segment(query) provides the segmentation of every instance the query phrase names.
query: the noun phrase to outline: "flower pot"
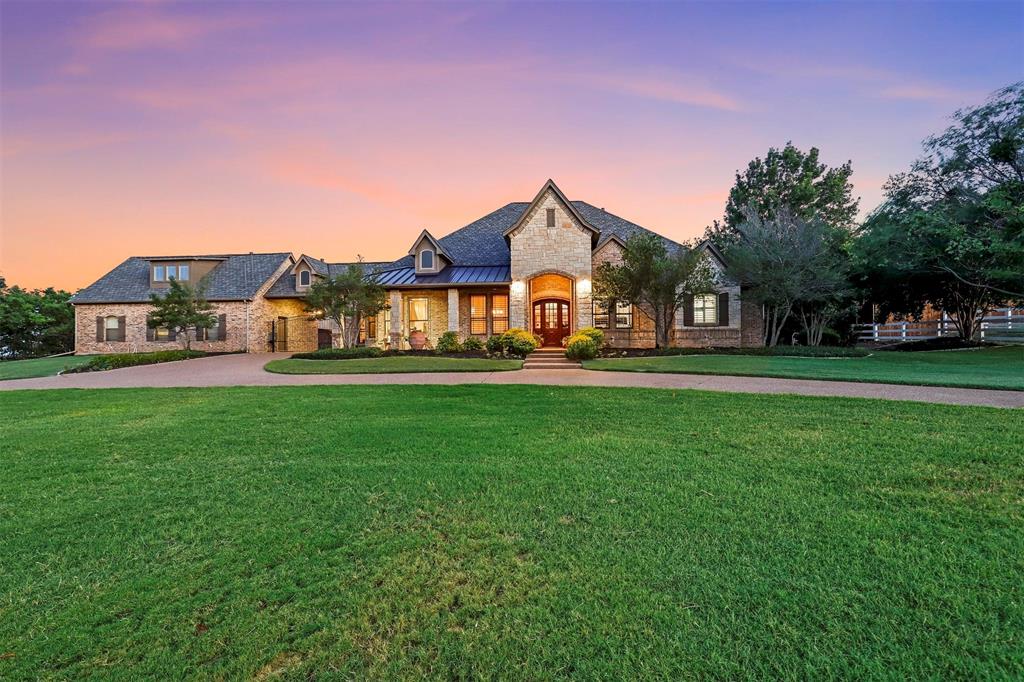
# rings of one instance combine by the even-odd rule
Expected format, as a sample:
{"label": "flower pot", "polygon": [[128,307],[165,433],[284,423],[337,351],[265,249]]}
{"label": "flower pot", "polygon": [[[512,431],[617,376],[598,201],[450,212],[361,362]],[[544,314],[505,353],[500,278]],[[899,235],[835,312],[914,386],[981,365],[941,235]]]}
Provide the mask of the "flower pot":
{"label": "flower pot", "polygon": [[410,347],[414,350],[421,350],[426,346],[427,338],[425,332],[413,330],[409,336],[409,341]]}

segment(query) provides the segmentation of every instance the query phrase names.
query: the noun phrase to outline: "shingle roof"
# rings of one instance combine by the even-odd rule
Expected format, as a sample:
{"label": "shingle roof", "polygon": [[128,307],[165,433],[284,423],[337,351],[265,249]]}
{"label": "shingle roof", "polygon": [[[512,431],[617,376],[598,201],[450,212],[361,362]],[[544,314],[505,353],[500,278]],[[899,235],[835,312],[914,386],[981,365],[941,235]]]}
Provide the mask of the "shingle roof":
{"label": "shingle roof", "polygon": [[[173,260],[210,259],[224,259],[205,278],[205,297],[211,301],[243,300],[253,298],[256,292],[276,271],[283,261],[292,257],[287,251],[275,253],[174,256]],[[150,259],[158,257],[137,257],[130,257],[91,285],[77,292],[72,299],[73,304],[96,303],[121,303],[148,302],[151,293],[161,294],[167,289],[151,289],[149,285]],[[160,256],[161,261],[172,258]]]}
{"label": "shingle roof", "polygon": [[[264,295],[268,298],[292,298],[304,296],[304,292],[300,293],[295,288],[295,277],[290,269],[279,275],[279,277]],[[303,258],[309,263],[316,274],[326,277],[334,277],[348,270],[348,266],[356,264],[351,262],[341,263],[331,263],[305,255],[302,255],[299,260]],[[372,272],[383,266],[391,264],[383,262],[362,262],[368,271]]]}
{"label": "shingle roof", "polygon": [[[517,222],[529,205],[529,202],[513,202],[443,237],[438,240],[457,266],[510,266],[510,249],[504,233]],[[599,241],[615,235],[625,242],[634,235],[643,233],[652,234],[662,239],[670,249],[683,248],[680,244],[645,228],[583,201],[572,201],[573,206],[588,222],[600,231]],[[383,266],[382,270],[412,268],[414,264],[411,257],[407,256]]]}

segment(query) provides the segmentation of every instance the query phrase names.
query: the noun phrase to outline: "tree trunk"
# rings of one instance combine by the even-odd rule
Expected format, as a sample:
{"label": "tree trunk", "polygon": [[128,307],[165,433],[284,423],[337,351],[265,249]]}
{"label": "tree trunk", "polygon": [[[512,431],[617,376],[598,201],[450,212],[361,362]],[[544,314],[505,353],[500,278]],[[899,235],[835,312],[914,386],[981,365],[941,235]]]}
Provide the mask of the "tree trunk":
{"label": "tree trunk", "polygon": [[792,304],[777,306],[766,306],[767,313],[765,317],[765,333],[766,345],[770,347],[774,347],[778,344],[778,340],[782,330],[792,310]]}
{"label": "tree trunk", "polygon": [[655,316],[656,344],[656,348],[661,349],[667,348],[669,344],[669,339],[668,318],[667,311],[660,305],[654,306]]}

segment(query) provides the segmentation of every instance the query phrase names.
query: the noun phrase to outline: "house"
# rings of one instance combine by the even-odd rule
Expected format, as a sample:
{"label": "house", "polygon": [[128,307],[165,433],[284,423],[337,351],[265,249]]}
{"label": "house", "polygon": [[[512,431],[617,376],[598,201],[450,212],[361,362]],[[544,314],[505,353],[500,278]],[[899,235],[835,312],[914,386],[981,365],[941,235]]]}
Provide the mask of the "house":
{"label": "house", "polygon": [[[405,348],[411,330],[424,331],[431,345],[447,330],[483,339],[513,327],[530,328],[548,345],[560,345],[562,339],[581,327],[594,326],[605,330],[607,342],[616,347],[654,347],[654,321],[628,302],[594,300],[592,276],[599,263],[620,261],[629,237],[651,231],[583,201],[570,201],[550,179],[530,202],[513,202],[445,236],[437,237],[428,230],[420,231],[404,256],[392,262],[365,264],[387,291],[391,308],[364,322],[360,337],[365,343]],[[344,271],[349,263],[331,263],[307,255],[273,254],[131,258],[75,296],[78,353],[153,350],[172,340],[164,330],[146,330],[149,294],[165,287],[172,276],[195,281],[207,275],[207,297],[217,308],[220,324],[193,347],[211,350],[302,351],[336,343],[337,332],[328,322],[311,320],[305,311],[304,298],[314,281]],[[761,308],[742,301],[740,288],[720,274],[718,292],[689,300],[676,319],[672,343],[682,346],[741,346],[761,345]],[[721,256],[709,243],[700,244],[719,273],[723,271]],[[662,236],[668,249],[686,248]]]}

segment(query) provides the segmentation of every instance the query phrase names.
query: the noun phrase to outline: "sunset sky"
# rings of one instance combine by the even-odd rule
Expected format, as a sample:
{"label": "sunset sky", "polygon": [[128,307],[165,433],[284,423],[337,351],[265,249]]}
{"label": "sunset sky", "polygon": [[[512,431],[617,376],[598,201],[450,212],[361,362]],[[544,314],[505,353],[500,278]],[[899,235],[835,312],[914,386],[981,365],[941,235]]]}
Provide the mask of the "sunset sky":
{"label": "sunset sky", "polygon": [[862,212],[876,206],[885,177],[906,167],[919,151],[922,138],[945,127],[949,114],[1024,76],[1024,3],[633,4],[251,3],[21,3],[2,1],[0,272],[14,285],[76,289],[95,280],[129,255],[286,251],[333,259],[388,260],[402,255],[423,227],[439,237],[511,201],[529,201],[549,176],[567,193],[680,240],[694,237],[721,214],[735,171],[774,145],[818,146],[830,166],[851,159]]}

